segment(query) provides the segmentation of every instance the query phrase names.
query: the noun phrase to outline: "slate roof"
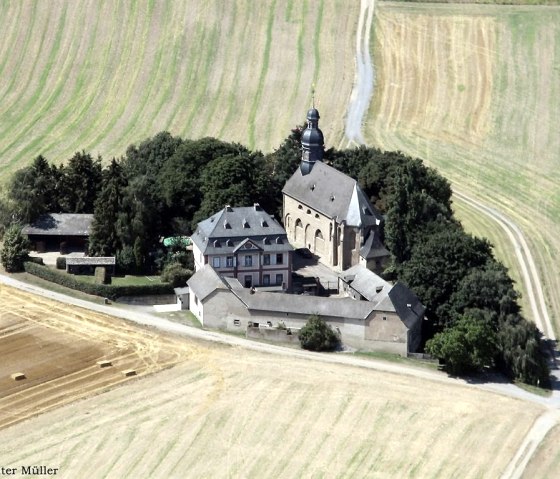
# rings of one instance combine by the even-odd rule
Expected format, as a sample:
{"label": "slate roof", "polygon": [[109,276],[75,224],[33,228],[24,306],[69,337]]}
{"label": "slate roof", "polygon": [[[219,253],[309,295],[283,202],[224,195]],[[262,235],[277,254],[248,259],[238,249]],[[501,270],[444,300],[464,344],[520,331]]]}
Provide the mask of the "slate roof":
{"label": "slate roof", "polygon": [[247,289],[241,289],[231,291],[251,310],[301,314],[308,315],[317,314],[321,316],[325,316],[365,320],[375,309],[373,303],[362,301],[356,301],[350,298],[331,298],[303,295],[291,295],[259,291],[253,294]]}
{"label": "slate roof", "polygon": [[188,288],[193,291],[199,301],[203,301],[207,297],[213,292],[218,289],[225,290],[229,290],[228,284],[216,272],[209,264],[206,264],[187,281]]}
{"label": "slate roof", "polygon": [[299,167],[284,186],[282,192],[300,202],[322,213],[329,218],[337,218],[338,222],[345,221],[348,225],[358,227],[375,225],[381,223],[382,215],[372,207],[362,190],[354,179],[321,161],[317,161],[310,172],[304,176]]}
{"label": "slate roof", "polygon": [[360,256],[366,259],[381,258],[386,257],[390,255],[389,251],[385,248],[381,242],[373,229],[368,233],[363,245],[360,249]]}
{"label": "slate roof", "polygon": [[289,244],[286,232],[280,224],[257,204],[251,207],[226,207],[198,224],[197,228],[191,239],[204,254],[223,254],[233,252],[243,246],[249,241],[254,242],[255,248],[273,252],[292,251],[293,247]]}
{"label": "slate roof", "polygon": [[395,312],[408,328],[412,328],[417,322],[421,320],[425,312],[425,308],[415,294],[403,284],[398,282],[394,286],[360,264],[350,268],[340,275],[341,279],[346,282],[369,302],[374,305],[374,309],[378,311]]}
{"label": "slate roof", "polygon": [[91,231],[91,226],[93,219],[93,214],[78,214],[56,213],[51,213],[40,216],[36,221],[26,226],[22,230],[22,234],[33,235],[71,236],[89,236]]}

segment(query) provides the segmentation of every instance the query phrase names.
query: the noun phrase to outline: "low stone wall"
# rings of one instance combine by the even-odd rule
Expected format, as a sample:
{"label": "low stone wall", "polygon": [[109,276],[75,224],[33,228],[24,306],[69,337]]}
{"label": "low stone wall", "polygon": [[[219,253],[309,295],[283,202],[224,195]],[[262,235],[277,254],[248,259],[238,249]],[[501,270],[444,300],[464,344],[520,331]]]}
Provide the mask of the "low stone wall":
{"label": "low stone wall", "polygon": [[249,326],[246,331],[246,337],[250,339],[257,339],[280,343],[299,344],[299,335],[298,337],[299,330],[287,329],[282,329],[267,327],[253,327]]}

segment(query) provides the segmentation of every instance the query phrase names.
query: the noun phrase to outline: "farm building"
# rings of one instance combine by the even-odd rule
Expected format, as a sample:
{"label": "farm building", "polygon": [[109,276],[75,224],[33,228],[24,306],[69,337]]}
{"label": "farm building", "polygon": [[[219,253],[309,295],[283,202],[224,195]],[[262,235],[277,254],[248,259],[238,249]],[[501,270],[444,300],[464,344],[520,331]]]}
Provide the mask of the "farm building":
{"label": "farm building", "polygon": [[396,353],[405,356],[410,352],[415,352],[420,344],[421,324],[423,318],[424,308],[414,294],[402,285],[396,285],[387,289],[374,301],[363,301],[350,298],[329,298],[257,291],[245,288],[236,279],[222,277],[209,265],[204,265],[188,282],[190,293],[190,308],[205,327],[235,331],[244,331],[250,326],[275,328],[281,323],[289,328],[299,329],[304,325],[310,315],[317,314],[340,333],[342,342],[347,345],[364,351],[382,351]]}
{"label": "farm building", "polygon": [[116,261],[115,257],[85,257],[70,257],[66,258],[66,271],[71,274],[86,275],[90,275],[95,273],[95,268],[100,267],[105,267],[108,276],[114,276]]}
{"label": "farm building", "polygon": [[357,264],[361,264],[377,272],[382,270],[390,255],[379,239],[379,226],[382,220],[381,214],[372,206],[355,179],[348,176],[323,162],[324,139],[322,133],[318,126],[319,112],[313,107],[307,114],[308,124],[302,135],[302,160],[300,166],[286,183],[283,189],[283,215],[284,223],[290,242],[296,247],[305,247],[318,256],[321,262],[338,271],[342,271]]}
{"label": "farm building", "polygon": [[277,286],[282,289],[291,288],[292,259],[293,249],[288,240],[286,232],[280,224],[257,204],[251,207],[232,207],[228,206],[200,223],[192,237],[194,259],[197,272],[207,264],[211,264],[214,269],[224,276],[237,278],[245,287],[260,286]]}
{"label": "farm building", "polygon": [[78,251],[82,252],[86,251],[91,230],[91,226],[93,219],[93,214],[81,214],[51,213],[40,216],[36,221],[22,228],[22,233],[27,236],[32,245],[32,250],[39,252],[58,251],[63,254],[73,251]]}

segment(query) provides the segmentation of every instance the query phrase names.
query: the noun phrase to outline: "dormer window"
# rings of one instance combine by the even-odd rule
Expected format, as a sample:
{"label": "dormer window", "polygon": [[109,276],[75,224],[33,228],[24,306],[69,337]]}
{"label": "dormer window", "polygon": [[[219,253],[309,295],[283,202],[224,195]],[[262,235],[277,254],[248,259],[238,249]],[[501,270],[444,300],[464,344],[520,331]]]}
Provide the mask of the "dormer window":
{"label": "dormer window", "polygon": [[312,190],[310,191],[314,191],[314,190],[316,186],[317,185],[313,184],[310,189]]}
{"label": "dormer window", "polygon": [[214,240],[213,244],[215,248],[216,247],[221,247],[221,245],[219,241],[218,240]]}
{"label": "dormer window", "polygon": [[335,195],[333,194],[331,194],[330,199],[330,200],[332,203],[335,199]]}
{"label": "dormer window", "polygon": [[263,240],[263,244],[267,245],[271,243],[270,242],[268,238],[269,237],[265,237]]}
{"label": "dormer window", "polygon": [[224,220],[224,229],[231,229],[231,225],[229,224],[227,220]]}
{"label": "dormer window", "polygon": [[261,227],[268,227],[268,222],[267,224],[266,220],[262,219],[264,220],[261,220]]}
{"label": "dormer window", "polygon": [[249,224],[246,219],[243,219],[243,228],[250,228]]}
{"label": "dormer window", "polygon": [[281,237],[277,237],[276,240],[276,244],[283,244],[282,238]]}
{"label": "dormer window", "polygon": [[380,293],[382,291],[383,287],[384,286],[377,286],[376,289],[376,293]]}
{"label": "dormer window", "polygon": [[226,242],[226,246],[230,247],[233,246],[233,243],[231,239],[228,239]]}

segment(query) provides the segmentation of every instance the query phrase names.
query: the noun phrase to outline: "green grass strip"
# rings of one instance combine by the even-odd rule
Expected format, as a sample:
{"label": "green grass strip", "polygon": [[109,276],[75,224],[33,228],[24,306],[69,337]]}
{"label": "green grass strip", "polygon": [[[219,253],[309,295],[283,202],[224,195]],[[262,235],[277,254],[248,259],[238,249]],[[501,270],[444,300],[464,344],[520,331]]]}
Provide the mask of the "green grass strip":
{"label": "green grass strip", "polygon": [[270,55],[270,49],[272,41],[272,29],[274,24],[276,0],[274,0],[270,8],[267,24],[266,41],[258,87],[251,109],[248,121],[249,125],[249,149],[254,149],[255,145],[255,123],[257,110],[260,104],[260,101],[264,84],[268,70]]}

